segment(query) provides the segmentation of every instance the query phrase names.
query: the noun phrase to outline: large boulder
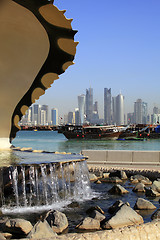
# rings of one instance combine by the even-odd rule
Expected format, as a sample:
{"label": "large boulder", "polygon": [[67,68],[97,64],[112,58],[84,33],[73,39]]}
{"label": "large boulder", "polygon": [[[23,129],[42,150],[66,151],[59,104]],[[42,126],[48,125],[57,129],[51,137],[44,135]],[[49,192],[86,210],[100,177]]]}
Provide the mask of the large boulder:
{"label": "large boulder", "polygon": [[130,192],[125,189],[125,188],[118,184],[114,185],[110,190],[107,191],[111,194],[118,194],[119,195],[128,193]]}
{"label": "large boulder", "polygon": [[45,219],[44,222],[40,221],[39,221],[36,223],[31,231],[27,236],[27,238],[32,239],[44,239],[51,238],[55,239],[54,238],[58,235],[54,232],[53,231]]}
{"label": "large boulder", "polygon": [[143,183],[139,182],[133,189],[132,191],[137,192],[145,192],[145,185]]}
{"label": "large boulder", "polygon": [[160,192],[160,181],[155,180],[152,185],[151,188],[153,190],[157,192]]}
{"label": "large boulder", "polygon": [[125,204],[123,204],[115,214],[110,219],[105,222],[102,226],[103,229],[110,229],[119,228],[127,226],[142,224],[144,222],[142,217],[135,211],[130,207]]}
{"label": "large boulder", "polygon": [[53,210],[49,211],[46,215],[44,219],[47,221],[53,230],[54,232],[58,233],[62,233],[68,226],[68,221],[66,215],[64,213],[60,212],[57,210],[55,210],[51,211]]}
{"label": "large boulder", "polygon": [[100,221],[92,218],[90,217],[86,217],[80,224],[76,226],[77,229],[86,230],[99,230],[100,228]]}
{"label": "large boulder", "polygon": [[5,231],[9,232],[9,233],[21,235],[26,235],[31,231],[33,227],[31,223],[29,221],[22,219],[16,218],[18,219],[8,219],[5,224]]}
{"label": "large boulder", "polygon": [[143,210],[149,210],[156,209],[156,206],[154,205],[149,201],[142,198],[138,198],[135,204],[134,209]]}

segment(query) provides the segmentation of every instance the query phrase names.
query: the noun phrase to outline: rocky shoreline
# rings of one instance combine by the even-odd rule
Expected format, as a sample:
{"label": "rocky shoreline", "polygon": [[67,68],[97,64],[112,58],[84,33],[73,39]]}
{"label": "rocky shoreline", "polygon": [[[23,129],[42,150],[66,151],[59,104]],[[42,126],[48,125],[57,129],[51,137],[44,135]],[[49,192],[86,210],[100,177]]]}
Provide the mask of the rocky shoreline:
{"label": "rocky shoreline", "polygon": [[[125,194],[129,194],[127,190],[120,184],[124,181],[129,181],[133,192],[141,193],[143,192],[147,197],[151,198],[160,197],[160,173],[155,171],[143,170],[144,171],[136,170],[131,170],[109,169],[91,168],[89,172],[90,180],[96,184],[113,183],[113,186],[109,189],[108,193],[116,196],[116,200],[113,205],[108,207],[108,212],[110,217],[106,216],[103,210],[98,206],[90,207],[86,212],[84,219],[77,224],[75,233],[64,234],[64,232],[68,227],[68,220],[65,214],[56,210],[51,210],[41,217],[34,226],[29,221],[22,219],[5,218],[1,217],[0,224],[0,239],[17,239],[21,238],[30,239],[42,239],[46,238],[55,239],[92,239],[123,239],[131,239],[126,232],[129,232],[131,237],[133,233],[137,238],[134,239],[160,239],[156,236],[160,236],[160,224],[159,220],[160,216],[160,209],[156,207],[153,203],[141,197],[137,197],[137,201],[136,201],[133,209],[129,203],[118,200],[118,196]],[[144,224],[143,218],[138,212],[144,210],[155,210],[151,217],[151,222]],[[148,238],[150,234],[153,234],[152,238]],[[84,233],[77,233],[77,231],[82,232]],[[150,231],[146,230],[150,227]],[[152,227],[155,231],[151,231]]]}

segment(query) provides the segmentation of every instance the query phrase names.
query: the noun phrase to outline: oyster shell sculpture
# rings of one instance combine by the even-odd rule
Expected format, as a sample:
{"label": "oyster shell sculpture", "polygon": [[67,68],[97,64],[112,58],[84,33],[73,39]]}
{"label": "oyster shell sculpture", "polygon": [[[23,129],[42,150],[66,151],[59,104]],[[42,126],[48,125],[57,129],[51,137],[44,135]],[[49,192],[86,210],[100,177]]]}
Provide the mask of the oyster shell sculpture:
{"label": "oyster shell sculpture", "polygon": [[54,81],[59,78],[58,75],[62,74],[73,62],[76,51],[77,42],[74,42],[74,36],[77,31],[72,30],[71,23],[73,19],[68,19],[64,16],[65,10],[61,11],[55,6],[53,5],[53,1],[43,0],[1,0],[0,3],[0,100],[0,148],[9,147],[12,140],[16,135],[16,133],[19,129],[18,123],[25,114],[27,109],[42,95],[44,94],[46,89],[49,88]]}

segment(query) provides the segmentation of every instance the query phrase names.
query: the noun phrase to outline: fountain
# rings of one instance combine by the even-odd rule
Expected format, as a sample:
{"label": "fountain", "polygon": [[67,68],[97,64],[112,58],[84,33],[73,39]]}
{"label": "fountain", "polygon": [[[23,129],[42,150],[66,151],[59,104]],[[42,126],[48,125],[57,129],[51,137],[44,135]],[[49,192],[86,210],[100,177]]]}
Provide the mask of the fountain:
{"label": "fountain", "polygon": [[[15,158],[21,158],[21,161],[17,164],[12,164],[11,166],[1,167],[0,170],[1,187],[0,185],[1,200],[0,198],[2,212],[6,214],[7,213],[33,211],[33,212],[47,210],[54,208],[58,205],[60,206],[65,205],[70,202],[76,200],[83,200],[91,198],[92,193],[89,180],[88,169],[86,164],[86,160],[83,156],[71,154],[67,157],[62,154],[57,155],[52,153],[31,153],[21,152],[17,151],[19,152],[14,153]],[[34,160],[38,158],[38,161]]]}
{"label": "fountain", "polygon": [[23,211],[44,208],[49,208],[55,204],[61,204],[72,199],[78,198],[82,200],[89,197],[91,193],[89,182],[88,172],[84,156],[71,154],[65,155],[50,153],[39,153],[16,151],[10,149],[12,140],[15,136],[20,127],[18,123],[27,110],[51,85],[73,62],[76,51],[77,44],[74,40],[74,36],[77,31],[72,30],[71,23],[73,19],[68,19],[64,16],[65,10],[60,11],[57,7],[53,5],[53,0],[6,0],[1,2],[0,7],[0,29],[1,33],[0,38],[0,70],[1,80],[0,94],[2,100],[0,104],[1,117],[0,120],[0,149],[8,150],[0,152],[0,196],[0,202],[2,211]]}

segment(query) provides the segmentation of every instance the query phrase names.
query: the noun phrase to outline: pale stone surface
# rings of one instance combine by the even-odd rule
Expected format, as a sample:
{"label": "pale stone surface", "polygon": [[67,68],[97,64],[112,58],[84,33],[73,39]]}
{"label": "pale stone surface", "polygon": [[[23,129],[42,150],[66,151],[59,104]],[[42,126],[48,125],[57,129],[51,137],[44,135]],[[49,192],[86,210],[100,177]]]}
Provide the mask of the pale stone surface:
{"label": "pale stone surface", "polygon": [[18,219],[18,218],[16,219],[11,219],[7,220],[7,222],[5,224],[5,230],[6,228],[7,232],[17,234],[26,234],[26,235],[30,232],[33,227],[31,223],[29,221],[22,219]]}
{"label": "pale stone surface", "polygon": [[31,231],[27,236],[27,238],[32,239],[40,239],[51,238],[51,236],[54,240],[56,235],[58,235],[54,232],[53,231],[45,219],[44,222],[39,221],[36,223]]}
{"label": "pale stone surface", "polygon": [[152,185],[151,188],[153,190],[157,192],[160,192],[160,181],[157,181],[155,180]]}
{"label": "pale stone surface", "polygon": [[80,224],[76,226],[76,228],[86,230],[99,230],[100,228],[100,221],[92,218],[90,217],[86,217]]}
{"label": "pale stone surface", "polygon": [[62,233],[68,226],[68,220],[65,214],[57,210],[51,211],[53,210],[49,211],[46,215],[45,219],[49,224],[53,230],[54,232],[58,233]]}
{"label": "pale stone surface", "polygon": [[116,228],[118,228],[126,226],[134,225],[138,224],[142,224],[143,222],[143,218],[135,211],[130,207],[125,204],[120,207],[120,208],[115,214],[115,215],[108,220],[102,227],[105,229]]}
{"label": "pale stone surface", "polygon": [[6,240],[5,235],[4,237],[3,233],[0,233],[0,240]]}
{"label": "pale stone surface", "polygon": [[142,210],[140,209],[148,210],[151,209],[149,210],[153,209],[156,209],[156,206],[149,201],[142,198],[138,198],[135,204],[134,208],[137,209]]}

